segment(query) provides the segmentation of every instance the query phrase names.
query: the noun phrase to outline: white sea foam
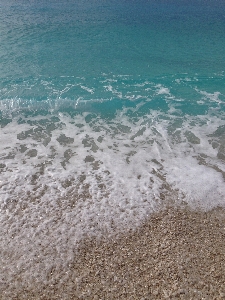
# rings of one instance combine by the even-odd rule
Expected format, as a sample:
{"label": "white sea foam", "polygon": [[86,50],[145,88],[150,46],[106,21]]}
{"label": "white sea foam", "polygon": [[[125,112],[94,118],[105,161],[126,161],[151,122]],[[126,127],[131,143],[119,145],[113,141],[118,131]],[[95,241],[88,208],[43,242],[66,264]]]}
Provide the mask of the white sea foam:
{"label": "white sea foam", "polygon": [[156,86],[158,89],[157,93],[158,95],[167,94],[169,95],[170,94],[170,90],[166,87],[164,87],[160,84]]}
{"label": "white sea foam", "polygon": [[89,88],[85,86],[81,85],[80,87],[88,92],[92,94],[94,94],[94,89],[93,88]]}
{"label": "white sea foam", "polygon": [[[222,114],[191,116],[177,114],[176,101],[172,102],[173,95],[162,87],[152,87],[153,93],[164,89],[161,93],[169,103],[169,112],[151,110],[136,117],[136,115],[145,103],[141,101],[135,107],[122,109],[111,119],[103,118],[100,114],[84,112],[72,117],[64,113],[55,112],[46,116],[26,117],[20,114],[0,130],[0,190],[1,254],[0,273],[6,276],[0,278],[0,284],[4,287],[20,275],[20,279],[27,284],[34,282],[48,282],[48,274],[54,268],[61,277],[61,282],[66,282],[67,276],[64,271],[75,258],[77,246],[85,236],[97,236],[114,234],[124,229],[133,228],[139,225],[154,211],[170,200],[204,209],[210,209],[218,205],[225,206],[225,128]],[[74,105],[78,106],[84,101],[81,97]],[[144,85],[151,86],[151,82]],[[117,93],[112,87],[111,91]]]}
{"label": "white sea foam", "polygon": [[220,92],[209,93],[205,91],[203,91],[196,89],[196,91],[200,93],[200,94],[204,96],[202,100],[212,101],[213,102],[222,103],[221,99],[219,99],[219,98],[221,94]]}

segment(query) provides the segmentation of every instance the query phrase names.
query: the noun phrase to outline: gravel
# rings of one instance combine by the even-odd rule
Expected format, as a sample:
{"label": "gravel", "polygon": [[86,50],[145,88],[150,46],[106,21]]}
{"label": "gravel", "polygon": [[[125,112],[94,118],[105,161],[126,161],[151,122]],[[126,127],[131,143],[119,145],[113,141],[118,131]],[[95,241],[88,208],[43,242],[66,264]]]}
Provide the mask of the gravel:
{"label": "gravel", "polygon": [[135,230],[121,233],[101,240],[95,239],[84,239],[75,256],[74,260],[65,271],[68,275],[68,282],[61,282],[56,271],[52,270],[50,284],[39,283],[28,287],[24,282],[11,283],[15,287],[10,289],[10,294],[6,291],[1,295],[0,299],[52,299],[172,299],[225,299],[225,211],[221,207],[207,212],[172,207],[154,214],[140,227]]}

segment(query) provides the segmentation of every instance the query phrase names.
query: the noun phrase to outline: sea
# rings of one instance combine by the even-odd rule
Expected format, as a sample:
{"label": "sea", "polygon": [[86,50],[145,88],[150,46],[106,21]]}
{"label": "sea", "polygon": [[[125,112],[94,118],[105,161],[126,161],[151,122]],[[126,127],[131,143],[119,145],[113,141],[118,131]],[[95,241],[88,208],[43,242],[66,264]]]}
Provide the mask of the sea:
{"label": "sea", "polygon": [[44,280],[46,272],[53,266],[64,269],[75,256],[74,252],[79,242],[88,237],[100,237],[135,228],[141,224],[156,211],[168,204],[187,206],[197,209],[207,210],[225,206],[225,0],[47,0],[1,0],[0,5],[0,250],[0,289],[5,290],[8,283],[19,274],[27,281]]}

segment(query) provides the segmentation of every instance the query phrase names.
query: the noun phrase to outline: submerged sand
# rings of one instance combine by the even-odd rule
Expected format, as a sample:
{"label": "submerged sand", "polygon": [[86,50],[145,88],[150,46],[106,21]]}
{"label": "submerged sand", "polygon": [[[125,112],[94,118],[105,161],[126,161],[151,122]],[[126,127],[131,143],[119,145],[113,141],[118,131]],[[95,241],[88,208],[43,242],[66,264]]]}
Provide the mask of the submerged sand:
{"label": "submerged sand", "polygon": [[225,299],[225,209],[218,208],[208,212],[196,211],[178,208],[168,208],[160,212],[153,214],[141,227],[134,231],[125,232],[119,235],[101,240],[85,240],[80,247],[75,260],[68,268],[68,282],[61,283],[53,269],[52,273],[51,284],[39,284],[32,286],[21,285],[11,289],[11,295],[6,296],[7,292],[1,294],[0,299],[99,299],[219,299]]}

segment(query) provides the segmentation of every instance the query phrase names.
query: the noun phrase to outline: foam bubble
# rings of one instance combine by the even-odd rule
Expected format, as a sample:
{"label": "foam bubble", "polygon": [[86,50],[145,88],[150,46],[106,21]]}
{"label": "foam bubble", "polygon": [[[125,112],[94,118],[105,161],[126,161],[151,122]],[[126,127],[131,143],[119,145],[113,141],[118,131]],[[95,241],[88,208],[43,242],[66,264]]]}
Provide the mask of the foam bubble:
{"label": "foam bubble", "polygon": [[196,89],[196,91],[200,93],[200,94],[204,96],[202,100],[205,99],[203,100],[208,100],[213,102],[222,103],[222,102],[219,98],[221,94],[220,92],[209,93],[205,91],[203,91]]}
{"label": "foam bubble", "polygon": [[169,96],[170,92],[169,88],[165,87],[163,87],[163,86],[159,84],[160,85],[155,86],[158,88],[157,94],[159,95],[166,94],[168,94]]}

